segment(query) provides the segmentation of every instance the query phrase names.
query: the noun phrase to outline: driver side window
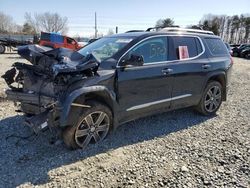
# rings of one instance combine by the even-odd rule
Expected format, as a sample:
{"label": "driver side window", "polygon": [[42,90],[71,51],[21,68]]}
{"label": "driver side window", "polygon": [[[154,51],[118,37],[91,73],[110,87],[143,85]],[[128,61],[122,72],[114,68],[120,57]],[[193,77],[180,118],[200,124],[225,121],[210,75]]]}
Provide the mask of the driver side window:
{"label": "driver side window", "polygon": [[155,63],[160,62],[167,61],[167,37],[154,37],[156,38],[151,38],[144,41],[139,44],[131,50],[128,54],[129,57],[132,54],[136,55],[140,55],[143,57],[144,63],[144,64],[151,63]]}

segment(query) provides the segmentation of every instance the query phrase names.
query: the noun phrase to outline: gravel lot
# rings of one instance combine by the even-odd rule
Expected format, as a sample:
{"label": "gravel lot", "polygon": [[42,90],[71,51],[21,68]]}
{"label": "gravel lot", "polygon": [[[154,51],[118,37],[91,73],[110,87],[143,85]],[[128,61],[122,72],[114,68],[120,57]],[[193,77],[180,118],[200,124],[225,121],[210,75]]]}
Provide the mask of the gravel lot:
{"label": "gravel lot", "polygon": [[[50,141],[51,134],[47,131],[39,135],[21,139],[17,136],[28,137],[32,132],[22,124],[23,118],[21,114],[15,114],[13,103],[6,101],[0,102],[0,160],[0,187],[29,187],[33,186],[44,187],[207,187],[250,187],[250,85],[250,60],[234,59],[234,68],[231,87],[227,102],[223,104],[216,116],[209,118],[201,116],[190,109],[186,109],[145,118],[121,126],[102,143],[89,147],[84,151],[68,151],[60,141],[53,145]],[[15,60],[24,61],[14,54],[0,55],[0,75],[6,71]],[[6,86],[0,78],[0,91]]]}

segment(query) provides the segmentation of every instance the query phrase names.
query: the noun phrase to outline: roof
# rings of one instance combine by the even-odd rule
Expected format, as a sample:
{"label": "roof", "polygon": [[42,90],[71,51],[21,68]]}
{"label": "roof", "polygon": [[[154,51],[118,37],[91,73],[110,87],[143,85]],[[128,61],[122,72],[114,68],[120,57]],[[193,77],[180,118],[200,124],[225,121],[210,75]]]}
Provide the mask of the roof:
{"label": "roof", "polygon": [[214,33],[210,31],[200,30],[196,29],[192,29],[176,28],[171,27],[169,28],[164,28],[157,31],[146,31],[142,32],[138,31],[132,32],[131,31],[126,33],[116,34],[108,37],[123,37],[130,38],[128,37],[134,38],[146,36],[163,35],[163,34],[174,35],[183,35],[183,34],[187,35],[204,36],[215,37],[215,38],[219,36],[214,35]]}
{"label": "roof", "polygon": [[169,27],[165,27],[167,28],[163,28],[159,31],[162,32],[180,32],[189,33],[193,33],[206,34],[213,35],[215,34],[211,31],[197,29],[193,29],[179,28]]}

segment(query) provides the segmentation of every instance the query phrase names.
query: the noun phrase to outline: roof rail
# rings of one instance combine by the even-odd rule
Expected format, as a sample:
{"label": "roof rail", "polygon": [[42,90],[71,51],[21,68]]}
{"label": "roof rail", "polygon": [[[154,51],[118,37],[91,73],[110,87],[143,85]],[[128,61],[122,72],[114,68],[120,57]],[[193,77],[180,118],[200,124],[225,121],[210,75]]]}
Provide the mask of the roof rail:
{"label": "roof rail", "polygon": [[128,30],[130,31],[126,31],[125,33],[138,32],[144,32],[144,30]]}
{"label": "roof rail", "polygon": [[[146,31],[150,32],[148,31],[160,31],[158,30],[165,28],[163,27],[159,27],[161,26],[157,27],[151,27],[146,30]],[[179,26],[175,25],[172,26],[168,28],[179,28]]]}
{"label": "roof rail", "polygon": [[194,29],[177,28],[171,27],[167,27],[166,28],[162,28],[162,29],[157,31],[162,32],[184,32],[195,33],[208,34],[213,35],[215,34],[211,31],[204,30]]}

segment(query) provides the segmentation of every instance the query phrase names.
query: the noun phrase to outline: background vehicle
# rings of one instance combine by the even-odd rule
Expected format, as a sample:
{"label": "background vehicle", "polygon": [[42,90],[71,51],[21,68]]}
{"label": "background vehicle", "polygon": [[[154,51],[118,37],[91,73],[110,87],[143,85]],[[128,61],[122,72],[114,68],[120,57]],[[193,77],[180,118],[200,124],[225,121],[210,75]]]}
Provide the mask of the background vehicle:
{"label": "background vehicle", "polygon": [[65,36],[61,35],[57,33],[51,33],[41,32],[41,37],[39,43],[39,45],[54,48],[62,48],[60,47],[68,48],[74,50],[80,49],[82,46],[78,44],[78,43],[75,39]]}
{"label": "background vehicle", "polygon": [[[66,145],[71,148],[84,148],[90,143],[95,143],[104,139],[111,130],[124,123],[138,118],[176,109],[188,107],[193,107],[205,116],[214,115],[220,107],[222,100],[226,102],[232,64],[232,59],[225,45],[219,37],[208,31],[173,28],[165,28],[157,32],[132,32],[104,37],[88,45],[77,52],[63,48],[49,51],[45,47],[33,46],[26,46],[19,49],[19,54],[31,62],[33,64],[14,63],[14,68],[6,72],[3,76],[10,88],[6,93],[9,100],[20,102],[20,110],[32,116],[27,117],[26,122],[37,132],[49,126],[63,132],[63,138]],[[12,86],[16,82],[19,87]]]}
{"label": "background vehicle", "polygon": [[250,59],[250,45],[249,47],[245,47],[241,52],[240,56],[244,58]]}
{"label": "background vehicle", "polygon": [[232,49],[236,47],[239,47],[241,45],[239,44],[230,44],[230,48]]}
{"label": "background vehicle", "polygon": [[246,47],[250,47],[250,44],[242,44],[238,47],[236,47],[232,49],[233,53],[233,56],[236,57],[240,57],[241,51]]}
{"label": "background vehicle", "polygon": [[19,46],[25,45],[32,44],[32,41],[28,40],[24,41],[22,40],[18,40],[10,38],[4,38],[0,39],[0,54],[6,53],[5,52],[7,48],[13,49],[11,48],[15,48]]}

